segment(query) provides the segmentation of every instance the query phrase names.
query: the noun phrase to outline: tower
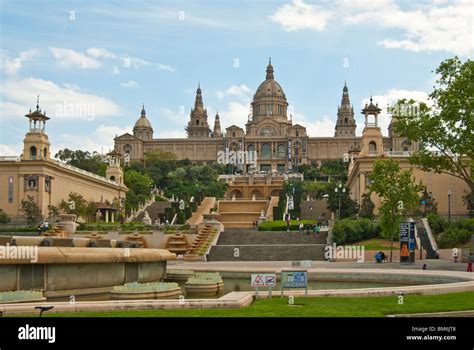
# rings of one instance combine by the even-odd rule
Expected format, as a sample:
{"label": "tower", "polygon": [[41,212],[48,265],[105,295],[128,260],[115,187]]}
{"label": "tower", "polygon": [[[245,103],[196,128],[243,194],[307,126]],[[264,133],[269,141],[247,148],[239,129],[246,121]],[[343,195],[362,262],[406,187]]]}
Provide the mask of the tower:
{"label": "tower", "polygon": [[120,159],[122,155],[121,153],[114,149],[114,150],[108,153],[107,152],[108,160],[108,165],[106,171],[106,178],[112,181],[114,181],[121,186],[125,187],[123,177],[123,173],[122,169],[120,165]]}
{"label": "tower", "polygon": [[338,117],[335,129],[335,137],[355,137],[356,123],[354,117],[354,112],[353,107],[350,103],[348,88],[345,82],[342,97],[341,104],[338,108],[337,116]]}
{"label": "tower", "polygon": [[151,125],[151,124],[146,116],[146,113],[144,107],[144,103],[142,106],[141,115],[140,117],[135,124],[134,128],[133,129],[133,135],[138,138],[146,141],[148,140],[152,140],[153,138],[153,129]]}
{"label": "tower", "polygon": [[33,113],[30,108],[29,114],[25,115],[29,120],[29,130],[24,139],[24,146],[23,153],[20,160],[50,160],[50,144],[48,136],[45,132],[45,127],[46,121],[50,119],[50,118],[46,116],[46,111],[42,112],[39,106],[39,97],[38,95],[36,109]]}
{"label": "tower", "polygon": [[212,131],[212,136],[213,138],[217,138],[222,137],[221,127],[220,122],[220,118],[218,112],[218,110],[215,117],[213,132]]}
{"label": "tower", "polygon": [[194,108],[191,110],[190,117],[186,130],[189,138],[208,138],[211,132],[208,123],[207,109],[204,108],[202,96],[202,92],[199,83],[197,88]]}
{"label": "tower", "polygon": [[380,128],[378,125],[378,116],[382,110],[378,107],[378,103],[374,105],[372,97],[371,95],[369,104],[366,103],[364,108],[361,113],[365,116],[365,126],[363,130],[362,137],[362,147],[360,155],[369,156],[380,156],[384,154],[382,133]]}

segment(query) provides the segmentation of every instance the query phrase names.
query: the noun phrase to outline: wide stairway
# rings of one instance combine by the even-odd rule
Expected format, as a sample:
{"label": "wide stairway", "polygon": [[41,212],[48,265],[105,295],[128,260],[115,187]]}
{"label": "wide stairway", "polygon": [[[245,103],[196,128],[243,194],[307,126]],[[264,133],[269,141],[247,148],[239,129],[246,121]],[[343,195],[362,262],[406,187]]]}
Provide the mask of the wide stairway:
{"label": "wide stairway", "polygon": [[210,210],[215,207],[216,199],[215,197],[205,197],[197,209],[187,221],[188,224],[192,225],[196,225],[200,224],[203,220],[203,214],[207,214],[210,213]]}
{"label": "wide stairway", "polygon": [[208,261],[297,261],[304,260],[323,261],[328,231],[321,231],[317,238],[311,233],[308,237],[305,232],[293,231],[289,232],[283,231],[256,231],[255,229],[241,228],[227,228],[220,235],[216,245],[212,246],[208,256]]}
{"label": "wide stairway", "polygon": [[268,205],[268,200],[250,200],[238,199],[236,200],[219,200],[218,205],[218,211],[220,215],[219,221],[223,224],[225,228],[238,227],[242,228],[243,227],[252,228],[260,216],[263,209],[264,213],[266,213]]}

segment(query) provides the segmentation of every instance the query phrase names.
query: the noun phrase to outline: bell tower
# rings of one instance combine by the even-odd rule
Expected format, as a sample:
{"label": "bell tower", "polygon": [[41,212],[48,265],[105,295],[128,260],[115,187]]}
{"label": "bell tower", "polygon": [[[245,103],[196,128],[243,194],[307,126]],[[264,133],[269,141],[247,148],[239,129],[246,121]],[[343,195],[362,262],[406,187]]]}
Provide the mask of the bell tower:
{"label": "bell tower", "polygon": [[383,143],[383,138],[381,130],[378,124],[378,116],[382,110],[378,107],[378,103],[374,105],[373,103],[372,96],[370,98],[370,104],[366,104],[364,108],[361,113],[365,116],[365,126],[362,133],[362,147],[360,155],[367,156],[380,156],[384,154]]}
{"label": "bell tower", "polygon": [[338,107],[338,111],[337,116],[338,116],[337,123],[335,129],[335,137],[355,137],[356,123],[354,117],[354,112],[353,107],[350,103],[349,94],[347,85],[345,84],[343,90],[342,98],[340,107]]}
{"label": "bell tower", "polygon": [[48,136],[45,131],[45,127],[46,121],[50,119],[50,118],[46,116],[46,111],[42,112],[39,106],[39,96],[37,96],[37,101],[36,110],[32,112],[30,108],[29,114],[25,115],[29,120],[29,130],[25,136],[23,153],[21,156],[21,160],[50,160],[50,144]]}
{"label": "bell tower", "polygon": [[120,160],[122,156],[122,154],[116,150],[114,148],[114,150],[108,153],[107,154],[109,160],[109,164],[106,170],[106,178],[112,181],[114,181],[121,186],[125,187],[123,177],[123,173],[122,169],[120,165]]}
{"label": "bell tower", "polygon": [[186,129],[189,138],[209,138],[211,131],[209,127],[208,122],[207,109],[204,108],[202,96],[202,92],[199,84],[196,92],[195,105],[193,109],[191,110],[190,119],[188,123],[188,127]]}

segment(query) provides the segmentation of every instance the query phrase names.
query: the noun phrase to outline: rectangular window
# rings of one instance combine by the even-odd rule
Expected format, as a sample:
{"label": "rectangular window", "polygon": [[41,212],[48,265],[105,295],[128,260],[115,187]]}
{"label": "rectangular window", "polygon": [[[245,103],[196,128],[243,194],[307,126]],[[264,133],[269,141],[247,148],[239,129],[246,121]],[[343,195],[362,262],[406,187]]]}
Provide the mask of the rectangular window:
{"label": "rectangular window", "polygon": [[13,180],[13,176],[9,176],[8,179],[8,201],[9,203],[13,203],[13,184],[14,186]]}

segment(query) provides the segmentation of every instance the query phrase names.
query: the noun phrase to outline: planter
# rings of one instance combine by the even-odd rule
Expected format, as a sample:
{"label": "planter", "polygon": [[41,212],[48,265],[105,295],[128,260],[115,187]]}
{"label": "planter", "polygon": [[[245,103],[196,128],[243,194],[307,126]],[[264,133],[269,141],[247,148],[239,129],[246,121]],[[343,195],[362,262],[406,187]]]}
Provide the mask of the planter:
{"label": "planter", "polygon": [[111,291],[110,296],[112,300],[117,300],[140,299],[160,299],[171,298],[176,297],[182,294],[181,288],[179,287],[173,289],[161,291],[137,292],[123,292]]}

